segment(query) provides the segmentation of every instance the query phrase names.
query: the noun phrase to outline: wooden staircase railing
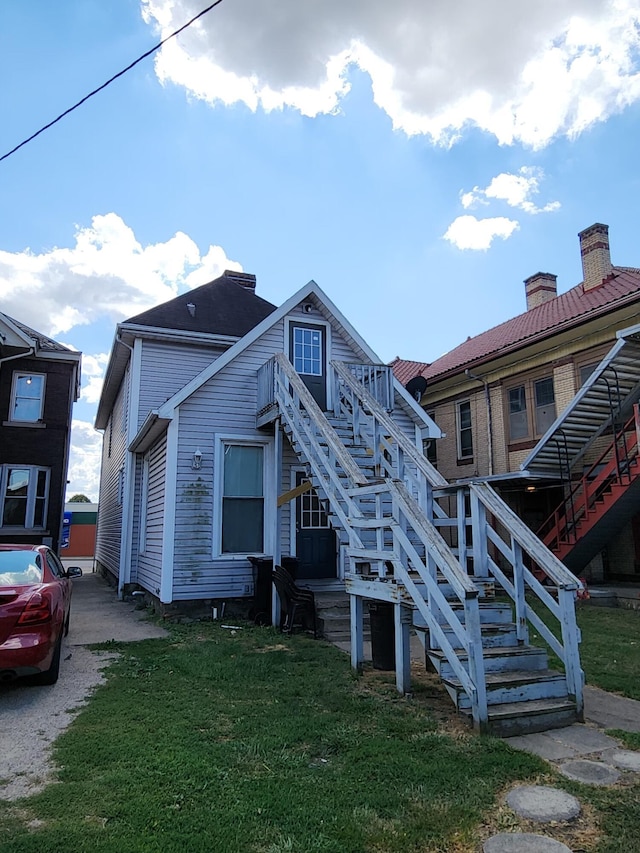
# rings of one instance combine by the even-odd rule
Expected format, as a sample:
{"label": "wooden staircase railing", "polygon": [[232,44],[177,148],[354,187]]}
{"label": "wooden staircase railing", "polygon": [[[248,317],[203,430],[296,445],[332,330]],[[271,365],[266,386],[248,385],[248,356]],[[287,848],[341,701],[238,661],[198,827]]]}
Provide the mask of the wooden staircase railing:
{"label": "wooden staircase railing", "polygon": [[[319,497],[328,503],[333,523],[340,529],[345,565],[345,584],[351,598],[351,648],[354,667],[362,663],[362,599],[390,601],[396,605],[396,648],[399,640],[406,648],[396,660],[396,681],[400,690],[408,689],[408,670],[398,672],[398,660],[408,667],[408,633],[406,622],[413,610],[421,616],[469,698],[474,723],[481,731],[488,726],[487,691],[478,597],[489,583],[497,582],[515,604],[519,642],[526,643],[530,621],[564,663],[568,694],[575,698],[578,718],[582,713],[582,672],[578,653],[579,633],[575,620],[574,598],[580,583],[506,505],[489,485],[449,486],[382,405],[347,365],[332,361],[333,407],[343,440],[312,397],[284,354],[277,354],[264,369],[261,381],[263,391],[262,412],[274,407],[297,454],[306,464]],[[527,591],[535,596],[559,622],[561,639],[548,629],[524,596]],[[525,554],[537,563],[558,587],[557,602],[523,563]],[[357,463],[356,455],[373,465],[374,477],[367,476]],[[452,496],[455,510],[451,518],[443,507]],[[460,662],[460,648],[466,657],[466,667]]]}

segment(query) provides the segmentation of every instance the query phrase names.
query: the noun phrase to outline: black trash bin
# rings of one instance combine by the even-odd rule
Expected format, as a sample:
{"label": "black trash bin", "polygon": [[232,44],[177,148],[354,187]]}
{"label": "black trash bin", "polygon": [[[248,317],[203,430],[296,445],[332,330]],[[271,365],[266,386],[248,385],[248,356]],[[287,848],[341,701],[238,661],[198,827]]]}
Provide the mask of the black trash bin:
{"label": "black trash bin", "polygon": [[272,578],[273,562],[272,558],[256,557],[248,557],[253,566],[254,595],[252,605],[249,611],[249,616],[258,625],[272,625],[271,615],[272,611]]}
{"label": "black trash bin", "polygon": [[395,641],[394,618],[394,605],[386,602],[372,602],[369,606],[371,641],[373,668],[381,670],[395,670]]}

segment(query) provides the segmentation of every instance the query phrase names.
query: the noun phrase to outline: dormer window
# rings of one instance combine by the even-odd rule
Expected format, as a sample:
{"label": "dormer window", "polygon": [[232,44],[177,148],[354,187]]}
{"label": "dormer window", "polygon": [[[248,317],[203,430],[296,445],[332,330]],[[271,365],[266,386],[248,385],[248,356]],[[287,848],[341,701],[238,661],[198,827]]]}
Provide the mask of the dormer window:
{"label": "dormer window", "polygon": [[42,420],[43,413],[45,382],[45,375],[41,374],[20,372],[16,371],[13,375],[13,382],[9,420],[24,423],[36,423]]}

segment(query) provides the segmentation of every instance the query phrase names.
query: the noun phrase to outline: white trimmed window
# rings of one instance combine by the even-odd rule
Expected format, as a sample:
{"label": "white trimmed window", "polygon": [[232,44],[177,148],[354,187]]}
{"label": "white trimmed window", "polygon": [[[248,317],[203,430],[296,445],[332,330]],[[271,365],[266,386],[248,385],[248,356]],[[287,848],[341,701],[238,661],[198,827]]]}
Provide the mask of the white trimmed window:
{"label": "white trimmed window", "polygon": [[219,553],[232,555],[237,554],[260,554],[265,552],[265,470],[266,444],[222,440],[220,444],[220,474]]}
{"label": "white trimmed window", "polygon": [[469,459],[473,458],[473,442],[471,408],[470,400],[457,402],[457,441],[458,459]]}
{"label": "white trimmed window", "polygon": [[45,374],[28,373],[15,371],[13,375],[12,391],[9,417],[11,421],[26,423],[36,423],[42,420],[44,404],[45,380]]}
{"label": "white trimmed window", "polygon": [[28,466],[5,466],[0,469],[0,526],[5,527],[18,527],[28,529],[42,529],[46,526],[50,469]]}

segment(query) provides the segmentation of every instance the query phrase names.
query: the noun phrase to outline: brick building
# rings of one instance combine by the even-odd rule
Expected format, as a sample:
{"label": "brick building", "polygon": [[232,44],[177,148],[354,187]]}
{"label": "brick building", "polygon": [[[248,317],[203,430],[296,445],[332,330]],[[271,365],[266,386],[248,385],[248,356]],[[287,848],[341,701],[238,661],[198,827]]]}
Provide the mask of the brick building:
{"label": "brick building", "polygon": [[[576,486],[588,471],[591,481],[604,466],[607,447],[629,419],[640,392],[640,359],[635,358],[636,336],[633,327],[638,323],[640,303],[640,269],[611,265],[608,226],[597,223],[579,234],[584,281],[558,296],[555,275],[539,272],[525,280],[526,312],[466,341],[431,364],[397,359],[391,365],[403,384],[420,375],[428,383],[420,401],[446,435],[426,450],[448,481],[488,479],[534,531],[540,532],[552,513],[568,499],[592,513],[586,496],[577,495]],[[637,580],[640,569],[640,523],[633,519],[632,502],[623,513],[610,514],[588,548],[552,548],[576,572],[600,579]],[[634,459],[638,451],[629,438],[627,451]],[[579,519],[572,505],[574,528]],[[598,409],[599,401],[607,397],[606,405]],[[593,462],[598,462],[599,471],[592,471]],[[582,401],[576,415],[575,402]]]}

